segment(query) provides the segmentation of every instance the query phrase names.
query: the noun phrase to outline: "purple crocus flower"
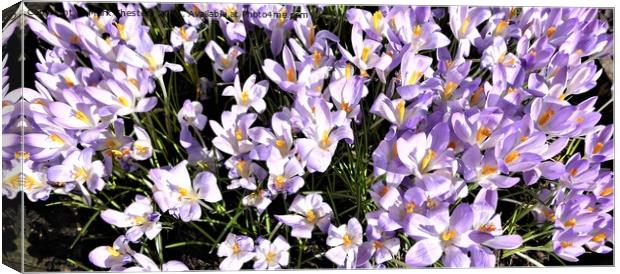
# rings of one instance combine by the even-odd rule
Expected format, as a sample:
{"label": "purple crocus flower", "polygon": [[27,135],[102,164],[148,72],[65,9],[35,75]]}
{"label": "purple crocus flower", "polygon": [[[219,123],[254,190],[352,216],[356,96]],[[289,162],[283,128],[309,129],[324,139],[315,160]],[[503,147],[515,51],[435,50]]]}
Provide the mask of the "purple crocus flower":
{"label": "purple crocus flower", "polygon": [[564,231],[556,231],[553,236],[552,243],[553,241],[553,249],[554,253],[564,260],[572,262],[578,262],[577,256],[578,257],[585,253],[585,249],[583,247],[592,237],[588,235],[582,235],[576,232],[572,228]]}
{"label": "purple crocus flower", "polygon": [[129,247],[127,239],[123,236],[119,236],[114,242],[111,246],[100,246],[92,250],[89,254],[89,261],[93,264],[101,268],[108,268],[117,269],[129,263],[133,260],[131,255],[134,251]]}
{"label": "purple crocus flower", "polygon": [[176,260],[172,260],[162,264],[161,268],[150,258],[140,253],[135,253],[131,255],[137,266],[130,267],[122,270],[124,272],[165,272],[172,271],[176,272],[183,271],[189,271],[189,269],[183,262]]}
{"label": "purple crocus flower", "polygon": [[248,138],[248,131],[250,126],[256,120],[257,116],[255,113],[239,114],[225,110],[222,114],[221,125],[213,120],[209,121],[210,125],[216,136],[212,141],[214,146],[222,152],[232,155],[237,155],[251,151],[254,145]]}
{"label": "purple crocus flower", "polygon": [[390,122],[400,129],[412,129],[416,127],[418,123],[424,118],[424,111],[416,106],[414,103],[407,106],[407,102],[403,99],[390,100],[384,93],[380,93],[371,107],[370,112],[382,117]]}
{"label": "purple crocus flower", "polygon": [[225,165],[229,170],[228,176],[231,180],[231,182],[227,187],[227,189],[235,189],[241,187],[250,190],[256,190],[256,182],[264,180],[267,176],[267,172],[259,165],[253,161],[245,154],[241,156],[230,157],[225,163]]}
{"label": "purple crocus flower", "polygon": [[301,238],[312,239],[312,231],[316,225],[322,232],[326,232],[330,223],[332,211],[328,204],[324,202],[321,196],[315,193],[312,193],[305,196],[297,194],[290,207],[289,210],[297,214],[281,215],[275,215],[276,219],[285,224],[292,227],[291,236]]}
{"label": "purple crocus flower", "polygon": [[441,169],[456,169],[456,164],[452,150],[448,149],[449,135],[449,128],[446,122],[435,125],[428,135],[421,133],[405,135],[397,140],[397,146],[399,158],[404,165],[419,179],[422,175],[434,170]]}
{"label": "purple crocus flower", "polygon": [[450,28],[455,37],[459,40],[459,50],[458,57],[467,57],[469,54],[471,44],[474,43],[475,39],[481,37],[476,27],[491,16],[491,11],[485,8],[477,7],[455,7],[449,7],[450,23],[449,21]]}
{"label": "purple crocus flower", "polygon": [[171,45],[175,48],[183,48],[183,52],[184,58],[186,62],[193,63],[194,60],[191,54],[191,51],[194,45],[197,41],[199,36],[196,28],[192,26],[187,26],[185,25],[180,27],[175,27],[171,32],[170,37],[170,41]]}
{"label": "purple crocus flower", "polygon": [[107,108],[112,108],[111,112],[121,116],[139,112],[145,112],[149,111],[155,107],[157,103],[157,98],[153,97],[144,98],[144,94],[134,94],[130,88],[131,82],[123,83],[119,81],[110,79],[101,81],[96,87],[86,87],[86,92],[95,100]]}
{"label": "purple crocus flower", "polygon": [[346,225],[344,224],[338,227],[330,224],[328,235],[326,242],[328,246],[333,247],[325,253],[325,257],[339,266],[344,266],[348,269],[353,268],[357,263],[356,261],[360,245],[362,244],[363,232],[361,225],[356,218],[351,218]]}
{"label": "purple crocus flower", "polygon": [[250,108],[254,109],[258,113],[262,113],[266,108],[266,104],[263,98],[266,94],[269,86],[267,81],[265,80],[256,83],[256,75],[252,74],[241,87],[239,76],[235,76],[234,85],[233,87],[230,86],[225,88],[222,94],[224,96],[233,96],[237,104],[233,106],[232,111],[238,113],[246,112]]}
{"label": "purple crocus flower", "polygon": [[239,56],[244,53],[243,49],[236,46],[231,46],[226,54],[219,45],[213,41],[210,41],[207,45],[205,49],[206,53],[213,62],[213,68],[223,81],[229,82],[233,81],[235,77],[238,73],[238,69],[237,65]]}
{"label": "purple crocus flower", "polygon": [[274,195],[280,192],[287,194],[294,194],[304,185],[304,181],[301,175],[303,175],[303,168],[299,162],[296,158],[292,158],[286,162],[283,161],[273,165],[269,166],[269,171],[270,175],[267,184],[269,189]]}
{"label": "purple crocus flower", "polygon": [[[47,172],[47,177],[49,181],[56,182],[75,182],[78,186],[87,203],[90,203],[90,196],[89,191],[93,193],[102,190],[105,184],[102,178],[104,175],[104,167],[102,162],[98,160],[92,161],[94,151],[92,148],[88,148],[81,151],[75,151],[70,154],[63,160],[62,164],[50,167]],[[87,187],[83,187],[85,183]]]}
{"label": "purple crocus flower", "polygon": [[421,267],[430,265],[436,262],[444,255],[442,261],[445,267],[468,267],[470,264],[470,260],[465,249],[470,247],[473,243],[468,236],[473,224],[473,211],[469,204],[459,204],[453,211],[449,218],[447,207],[444,212],[431,219],[421,215],[417,216],[413,219],[414,233],[413,237],[418,240],[407,252],[405,260],[408,265],[415,267]]}
{"label": "purple crocus flower", "polygon": [[253,267],[257,270],[270,270],[281,269],[281,267],[287,266],[289,262],[289,252],[290,246],[283,236],[278,235],[274,241],[272,242],[266,239],[258,238],[255,253],[255,261]]}
{"label": "purple crocus flower", "polygon": [[153,197],[162,211],[170,213],[185,222],[201,218],[201,206],[210,208],[200,200],[203,200],[212,203],[222,200],[222,196],[216,182],[216,177],[211,173],[207,171],[198,173],[192,181],[186,167],[188,162],[184,160],[168,170],[162,169],[151,169],[148,175],[149,179],[155,183],[153,187]]}
{"label": "purple crocus flower", "polygon": [[208,120],[206,115],[202,114],[203,110],[203,106],[200,102],[196,101],[185,100],[182,107],[177,114],[177,118],[180,124],[184,126],[190,126],[194,127],[199,130],[203,130]]}
{"label": "purple crocus flower", "polygon": [[560,176],[559,181],[568,188],[581,190],[590,188],[592,184],[599,174],[599,170],[600,166],[595,164],[591,165],[588,160],[582,159],[581,153],[576,153],[566,162],[564,175]]}
{"label": "purple crocus flower", "polygon": [[387,212],[383,211],[374,211],[366,214],[366,218],[368,223],[366,233],[368,240],[360,245],[357,261],[357,265],[359,266],[373,258],[376,264],[381,264],[390,260],[396,256],[400,248],[400,240],[395,235],[395,231],[398,227],[389,217]]}
{"label": "purple crocus flower", "polygon": [[251,260],[255,257],[254,247],[254,243],[252,239],[246,236],[241,236],[229,233],[224,241],[219,245],[217,253],[218,257],[227,257],[220,263],[219,270],[238,270],[242,268],[243,264]]}
{"label": "purple crocus flower", "polygon": [[476,146],[472,146],[462,155],[463,171],[464,180],[476,182],[485,189],[495,190],[498,188],[509,188],[519,182],[520,178],[511,177],[500,174],[499,167],[496,160],[493,149],[487,150],[483,156],[480,151]]}
{"label": "purple crocus flower", "polygon": [[288,47],[285,45],[282,53],[283,66],[271,59],[266,59],[263,64],[262,68],[267,77],[277,84],[282,89],[288,92],[295,94],[299,93],[299,89],[304,85],[299,81],[305,81],[310,73],[312,68],[313,67],[309,64],[303,67],[297,67],[301,64],[297,64],[292,53]]}
{"label": "purple crocus flower", "polygon": [[266,161],[268,166],[275,165],[293,155],[296,151],[293,144],[292,126],[290,122],[290,118],[285,112],[280,112],[273,115],[271,119],[271,130],[263,127],[255,127],[250,129],[248,134],[253,142],[259,143],[254,148],[251,154],[252,157],[257,159]]}
{"label": "purple crocus flower", "polygon": [[353,133],[350,125],[345,124],[345,112],[340,112],[334,113],[330,111],[326,102],[322,100],[317,99],[312,112],[314,122],[307,127],[302,129],[307,138],[300,138],[295,141],[295,145],[303,162],[306,162],[306,168],[311,172],[324,172],[328,167],[332,157],[340,140],[344,139],[350,143],[353,138]]}
{"label": "purple crocus flower", "polygon": [[592,237],[586,244],[587,248],[596,253],[605,254],[611,252],[613,249],[606,245],[607,241],[613,243],[614,239],[613,232],[613,217],[608,214],[601,214],[599,218],[594,224],[593,230],[589,233]]}
{"label": "purple crocus flower", "polygon": [[351,8],[346,11],[347,20],[352,24],[356,25],[369,36],[369,38],[377,41],[381,41],[388,26],[387,21],[384,16],[381,10],[378,10],[373,13],[365,10],[355,8]]}
{"label": "purple crocus flower", "polygon": [[111,209],[104,210],[101,214],[101,218],[108,223],[118,227],[129,228],[125,234],[128,240],[132,242],[137,242],[144,234],[149,239],[153,239],[158,235],[162,228],[162,224],[158,222],[161,215],[157,212],[154,212],[152,206],[150,198],[140,195],[136,195],[135,201],[131,204],[122,212]]}
{"label": "purple crocus flower", "polygon": [[263,189],[257,189],[257,190],[242,198],[241,203],[246,206],[256,207],[259,214],[260,215],[269,205],[272,202],[271,197],[272,196],[270,191]]}
{"label": "purple crocus flower", "polygon": [[379,62],[380,58],[377,52],[381,49],[381,44],[375,40],[369,39],[363,39],[362,30],[355,24],[352,29],[351,35],[351,39],[353,47],[353,55],[346,50],[339,44],[338,46],[340,51],[346,59],[360,69],[363,76],[367,74],[367,70],[374,68],[377,63]]}
{"label": "purple crocus flower", "polygon": [[585,142],[585,153],[586,158],[592,162],[597,163],[607,161],[613,159],[613,150],[614,146],[612,137],[614,129],[614,125],[610,125],[603,127],[599,127],[594,131],[586,135]]}

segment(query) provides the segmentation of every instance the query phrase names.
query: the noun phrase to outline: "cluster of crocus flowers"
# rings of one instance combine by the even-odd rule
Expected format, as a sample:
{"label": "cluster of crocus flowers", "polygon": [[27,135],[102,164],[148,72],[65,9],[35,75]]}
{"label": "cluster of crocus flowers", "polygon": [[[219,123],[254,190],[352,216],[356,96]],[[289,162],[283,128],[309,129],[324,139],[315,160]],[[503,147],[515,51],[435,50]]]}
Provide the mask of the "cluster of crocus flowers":
{"label": "cluster of crocus flowers", "polygon": [[[186,99],[175,113],[180,129],[179,142],[187,154],[187,159],[147,169],[151,198],[139,194],[127,208],[107,209],[100,215],[105,222],[127,230],[112,246],[98,247],[90,253],[93,265],[114,270],[183,270],[185,266],[175,260],[158,266],[151,259],[132,250],[130,244],[155,239],[163,227],[159,220],[165,213],[186,223],[200,220],[213,204],[225,199],[219,189],[237,193],[241,199],[231,202],[247,207],[245,212],[274,220],[287,227],[289,235],[237,235],[233,228],[217,249],[220,270],[237,270],[252,265],[255,270],[287,268],[289,259],[290,240],[324,242],[320,256],[343,268],[380,268],[396,259],[413,268],[440,264],[446,267],[494,267],[498,261],[496,250],[515,250],[534,238],[513,223],[507,224],[503,202],[527,205],[538,225],[534,229],[544,229],[551,251],[564,260],[575,261],[588,250],[597,253],[610,253],[613,243],[614,175],[608,164],[613,158],[613,125],[599,125],[602,116],[595,107],[597,96],[579,102],[576,95],[585,94],[597,85],[601,73],[594,59],[612,56],[613,40],[608,24],[597,17],[597,9],[428,7],[390,7],[349,8],[344,15],[350,26],[350,38],[345,39],[327,30],[320,30],[311,17],[290,18],[293,11],[309,12],[306,6],[283,5],[187,4],[181,12],[184,24],[170,29],[170,45],[154,44],[141,17],[90,16],[67,20],[50,15],[46,24],[30,18],[29,28],[54,48],[38,55],[36,90],[24,90],[22,104],[28,111],[25,117],[8,116],[3,160],[10,168],[3,172],[3,194],[11,199],[22,188],[31,200],[45,200],[50,193],[79,193],[88,202],[102,190],[116,165],[130,172],[153,155],[152,139],[173,137],[150,135],[136,122],[132,134],[126,135],[124,122],[156,107],[155,84],[167,70],[180,71],[180,66],[164,61],[165,52],[180,51],[185,62],[192,65],[202,49],[195,49],[210,21],[192,14],[218,9],[227,13],[216,21],[225,38],[204,41],[204,49],[221,92],[231,103],[216,117],[203,115],[207,103]],[[334,201],[324,200],[325,194],[311,188],[308,178],[339,165],[338,147],[370,146],[372,179],[367,190],[371,211],[354,216],[338,216]],[[250,31],[263,31],[270,39],[270,58],[261,61],[261,71],[247,72],[240,64],[254,56],[254,48],[242,48]],[[370,120],[378,121],[368,130],[377,131],[380,137],[374,145],[358,141],[362,123]],[[290,202],[285,214],[266,215],[276,198]],[[243,15],[243,11],[281,15],[260,18]],[[271,107],[273,96],[291,104]],[[502,197],[518,190],[530,199],[514,201],[525,196]],[[25,133],[23,150],[16,134],[23,128]],[[140,9],[139,5],[118,6],[123,9]],[[79,61],[88,55],[91,68]],[[205,140],[207,130],[214,136]]]}

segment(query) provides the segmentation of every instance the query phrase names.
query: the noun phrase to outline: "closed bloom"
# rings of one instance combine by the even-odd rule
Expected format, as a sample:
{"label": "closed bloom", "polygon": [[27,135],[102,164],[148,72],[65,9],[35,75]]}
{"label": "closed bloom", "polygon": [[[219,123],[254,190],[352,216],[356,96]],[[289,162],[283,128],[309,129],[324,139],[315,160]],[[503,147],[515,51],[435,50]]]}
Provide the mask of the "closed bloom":
{"label": "closed bloom", "polygon": [[614,125],[609,125],[604,127],[599,127],[594,131],[586,135],[585,146],[585,155],[591,162],[598,163],[606,161],[613,159],[613,150],[614,146],[612,137],[614,129]]}
{"label": "closed bloom", "polygon": [[333,225],[330,225],[327,240],[327,245],[333,247],[324,254],[327,258],[339,266],[345,266],[349,269],[356,266],[356,260],[359,248],[362,243],[363,232],[360,222],[355,218],[351,218],[347,224],[337,227]]}
{"label": "closed bloom", "polygon": [[202,130],[205,126],[208,120],[206,115],[202,114],[203,110],[203,106],[200,102],[196,101],[185,100],[182,107],[177,114],[177,118],[180,124],[186,126],[192,126],[198,129],[198,130]]}
{"label": "closed bloom", "polygon": [[254,243],[252,239],[246,236],[241,236],[229,233],[226,238],[224,242],[220,243],[217,253],[218,257],[227,257],[220,263],[219,270],[238,270],[242,268],[243,264],[251,260],[255,257],[254,247]]}

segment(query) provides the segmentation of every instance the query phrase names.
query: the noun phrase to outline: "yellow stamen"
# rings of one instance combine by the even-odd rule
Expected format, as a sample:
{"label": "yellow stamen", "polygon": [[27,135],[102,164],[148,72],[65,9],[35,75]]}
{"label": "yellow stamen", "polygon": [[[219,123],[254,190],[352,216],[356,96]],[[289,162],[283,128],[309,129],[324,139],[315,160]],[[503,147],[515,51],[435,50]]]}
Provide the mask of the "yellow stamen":
{"label": "yellow stamen", "polygon": [[278,16],[279,16],[277,25],[281,27],[284,25],[286,19],[286,15],[287,11],[286,7],[283,7],[280,11]]}
{"label": "yellow stamen", "polygon": [[381,11],[378,10],[374,12],[372,18],[373,28],[377,31],[379,31],[381,20],[383,19],[383,15],[382,15]]}
{"label": "yellow stamen", "polygon": [[401,99],[397,104],[396,106],[396,110],[398,114],[398,120],[399,122],[403,122],[404,121],[406,108],[405,107],[405,101]]}
{"label": "yellow stamen", "polygon": [[410,214],[414,213],[414,212],[416,208],[416,204],[412,202],[408,202],[410,203],[407,203],[405,207],[406,211],[406,213]]}
{"label": "yellow stamen", "polygon": [[25,176],[24,181],[24,189],[28,191],[31,191],[36,188],[40,186],[41,186],[41,182],[34,177],[30,176]]}
{"label": "yellow stamen", "polygon": [[496,230],[496,226],[495,228],[494,224],[486,224],[479,227],[479,231],[483,232],[490,233]]}
{"label": "yellow stamen", "polygon": [[83,167],[79,167],[75,166],[73,172],[73,178],[74,180],[79,182],[86,181],[88,178],[88,174],[87,170]]}
{"label": "yellow stamen", "polygon": [[[235,165],[235,166],[239,173],[243,174],[241,175],[245,174],[246,168],[246,161],[244,160],[239,160]],[[244,175],[243,177],[245,177]]]}
{"label": "yellow stamen", "polygon": [[543,213],[543,214],[548,220],[552,221],[552,222],[556,220],[556,217],[553,211],[549,210],[545,210]]}
{"label": "yellow stamen", "polygon": [[324,148],[329,147],[331,145],[331,141],[329,139],[329,135],[330,131],[329,130],[325,130],[322,134],[321,139],[321,146]]}
{"label": "yellow stamen", "polygon": [[476,137],[477,142],[480,143],[490,136],[492,132],[491,131],[488,127],[481,126],[477,132]]}
{"label": "yellow stamen", "polygon": [[265,259],[268,263],[273,263],[275,255],[277,255],[274,252],[270,251],[266,254]]}
{"label": "yellow stamen", "polygon": [[296,78],[295,71],[293,68],[288,68],[286,71],[287,81],[292,82],[296,82]]}
{"label": "yellow stamen", "polygon": [[142,216],[135,216],[134,218],[133,216],[133,221],[135,225],[141,225],[145,223],[147,219]]}
{"label": "yellow stamen", "polygon": [[505,20],[501,20],[497,25],[494,33],[496,34],[494,35],[498,35],[502,34],[508,25],[508,22]]}
{"label": "yellow stamen", "polygon": [[63,76],[63,79],[67,87],[70,88],[74,87],[75,85],[74,81],[68,76]]}
{"label": "yellow stamen", "polygon": [[555,112],[553,109],[549,108],[541,115],[540,116],[537,122],[540,125],[538,126],[543,126],[554,116]]}
{"label": "yellow stamen", "polygon": [[603,242],[606,238],[607,234],[602,232],[597,234],[591,239],[591,241],[596,242]]}
{"label": "yellow stamen", "polygon": [[411,73],[407,81],[407,85],[412,85],[417,83],[419,79],[423,76],[423,72],[421,71],[415,71]]}
{"label": "yellow stamen", "polygon": [[184,26],[181,26],[179,30],[181,38],[183,39],[181,40],[185,40],[183,41],[187,40],[187,34],[186,30]]}
{"label": "yellow stamen", "polygon": [[414,27],[413,31],[413,35],[415,38],[419,38],[422,34],[423,31],[422,30],[421,26],[418,24]]}
{"label": "yellow stamen", "polygon": [[346,248],[350,246],[352,243],[352,242],[348,234],[346,233],[345,233],[342,238],[344,247]]}
{"label": "yellow stamen", "polygon": [[20,159],[27,160],[30,158],[30,153],[25,151],[18,151],[16,152],[15,152],[14,156],[16,159]]}
{"label": "yellow stamen", "polygon": [[575,177],[576,176],[578,171],[577,170],[576,168],[572,168],[569,172],[569,174],[573,177]]}
{"label": "yellow stamen", "polygon": [[470,99],[470,104],[472,105],[477,105],[480,98],[480,97],[484,92],[484,87],[480,86],[472,95]]}
{"label": "yellow stamen", "polygon": [[107,246],[107,248],[106,249],[109,254],[113,257],[117,257],[121,255],[119,251],[115,248],[111,246]]}
{"label": "yellow stamen", "polygon": [[314,223],[316,220],[316,215],[313,210],[310,210],[306,212],[306,214],[305,218],[307,222]]}
{"label": "yellow stamen", "polygon": [[54,142],[58,144],[64,145],[65,143],[64,139],[61,138],[61,137],[54,133],[54,134],[49,135],[49,139],[50,138],[52,142]]}
{"label": "yellow stamen", "polygon": [[281,139],[277,139],[276,141],[275,139],[275,143],[276,147],[280,148],[280,149],[285,147],[286,143],[285,140]]}
{"label": "yellow stamen", "polygon": [[287,180],[287,178],[281,175],[277,175],[274,181],[274,182],[277,189],[283,189]]}
{"label": "yellow stamen", "polygon": [[506,155],[504,159],[505,163],[509,164],[513,162],[519,158],[520,157],[520,153],[517,151],[512,151]]}
{"label": "yellow stamen", "polygon": [[243,132],[239,129],[238,128],[235,132],[235,137],[237,141],[239,141],[243,140]]}
{"label": "yellow stamen", "polygon": [[232,248],[233,254],[237,254],[241,251],[240,246],[239,244],[235,242],[232,246]]}
{"label": "yellow stamen", "polygon": [[248,102],[249,102],[249,98],[250,96],[248,91],[247,90],[243,90],[240,94],[240,98],[241,102],[242,105],[247,106]]}
{"label": "yellow stamen", "polygon": [[425,203],[427,207],[427,208],[431,209],[436,207],[437,206],[437,202],[435,200],[430,197],[428,197],[426,201],[425,202]]}
{"label": "yellow stamen", "polygon": [[319,67],[322,59],[322,53],[318,50],[315,49],[313,55],[313,63],[315,67]]}
{"label": "yellow stamen", "polygon": [[129,102],[125,97],[121,96],[120,95],[117,99],[119,103],[125,107],[129,107]]}
{"label": "yellow stamen", "polygon": [[572,247],[573,245],[573,243],[568,241],[562,241],[560,244],[561,247],[564,248]]}
{"label": "yellow stamen", "polygon": [[425,155],[422,159],[420,165],[420,170],[424,171],[428,166],[432,159],[434,159],[436,156],[436,152],[431,149],[428,149],[427,153]]}
{"label": "yellow stamen", "polygon": [[461,26],[459,30],[460,35],[463,36],[464,36],[470,24],[470,20],[467,16],[464,21],[463,21]]}
{"label": "yellow stamen", "polygon": [[119,34],[119,36],[122,40],[126,40],[128,39],[126,31],[124,25],[119,23],[113,23],[115,24]]}
{"label": "yellow stamen", "polygon": [[315,30],[316,26],[312,25],[311,25],[308,30],[308,42],[309,46],[312,46],[314,44],[315,40]]}
{"label": "yellow stamen", "polygon": [[549,39],[556,31],[556,27],[554,26],[550,26],[546,31],[546,35]]}
{"label": "yellow stamen", "polygon": [[603,189],[599,194],[599,196],[606,197],[610,195],[614,192],[613,187],[607,187]]}
{"label": "yellow stamen", "polygon": [[369,46],[365,46],[362,50],[361,56],[361,60],[364,62],[367,62],[368,60],[371,48]]}
{"label": "yellow stamen", "polygon": [[485,164],[482,168],[481,174],[484,176],[485,176],[496,173],[498,169],[496,166],[486,165]]}
{"label": "yellow stamen", "polygon": [[567,228],[572,228],[576,225],[577,221],[575,218],[572,218],[568,220],[564,223],[564,226]]}
{"label": "yellow stamen", "polygon": [[383,246],[383,243],[377,240],[373,242],[373,246],[376,250],[379,249],[383,248],[384,244]]}
{"label": "yellow stamen", "polygon": [[133,78],[128,78],[128,80],[127,81],[134,86],[134,87],[139,88],[139,84],[137,79]]}
{"label": "yellow stamen", "polygon": [[79,42],[79,37],[76,35],[72,35],[70,38],[69,42],[71,43],[69,44],[77,45]]}
{"label": "yellow stamen", "polygon": [[347,102],[344,102],[340,103],[340,105],[341,109],[348,113],[352,112],[350,111],[352,110]]}
{"label": "yellow stamen", "polygon": [[456,237],[456,231],[452,230],[448,230],[442,233],[441,234],[441,239],[444,241],[448,241]]}
{"label": "yellow stamen", "polygon": [[579,124],[583,123],[585,120],[583,116],[578,116],[575,120],[576,123]]}
{"label": "yellow stamen", "polygon": [[453,92],[458,86],[459,85],[454,82],[450,81],[444,85],[444,97],[447,99],[451,98]]}
{"label": "yellow stamen", "polygon": [[76,110],[74,114],[74,117],[83,122],[88,124],[89,122],[89,120],[86,114],[83,112],[79,110]]}
{"label": "yellow stamen", "polygon": [[592,151],[595,154],[599,153],[602,149],[604,145],[602,142],[597,142],[594,147]]}
{"label": "yellow stamen", "polygon": [[152,72],[153,71],[157,70],[157,62],[153,56],[149,53],[146,53],[143,55],[146,60],[148,64],[148,70]]}
{"label": "yellow stamen", "polygon": [[348,81],[351,78],[352,74],[351,65],[347,63],[345,67],[345,76]]}

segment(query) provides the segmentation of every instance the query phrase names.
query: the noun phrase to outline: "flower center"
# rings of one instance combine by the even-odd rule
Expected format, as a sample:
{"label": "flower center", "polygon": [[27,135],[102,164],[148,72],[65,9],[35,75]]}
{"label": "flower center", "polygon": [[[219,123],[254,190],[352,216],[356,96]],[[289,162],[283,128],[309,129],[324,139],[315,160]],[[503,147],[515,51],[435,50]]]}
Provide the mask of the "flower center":
{"label": "flower center", "polygon": [[591,240],[591,241],[596,242],[603,242],[606,238],[606,233],[599,233],[595,235]]}
{"label": "flower center", "polygon": [[314,211],[312,210],[310,210],[306,212],[306,220],[311,223],[314,223],[316,219],[316,215]]}
{"label": "flower center", "polygon": [[549,39],[556,31],[557,30],[555,26],[550,26],[546,31],[546,35]]}
{"label": "flower center", "polygon": [[240,98],[241,102],[244,106],[248,104],[250,95],[249,96],[249,92],[247,90],[243,90],[240,95]]}
{"label": "flower center", "polygon": [[466,17],[464,21],[463,21],[461,26],[459,30],[460,35],[463,36],[464,36],[470,24],[470,18],[468,17]]}
{"label": "flower center", "polygon": [[364,62],[367,62],[368,60],[371,48],[369,46],[365,46],[362,50],[361,56],[361,60]]}
{"label": "flower center", "polygon": [[128,99],[122,96],[119,96],[117,99],[119,103],[125,107],[129,107],[129,101],[127,100]]}
{"label": "flower center", "polygon": [[569,241],[562,241],[560,244],[561,247],[564,248],[572,247],[573,245],[573,243]]}
{"label": "flower center", "polygon": [[58,143],[56,144],[64,145],[65,143],[65,142],[61,137],[54,133],[54,134],[49,135],[49,137],[52,141],[53,142]]}
{"label": "flower center", "polygon": [[505,163],[508,164],[512,163],[520,157],[520,153],[517,151],[512,151],[506,155],[504,159]]}
{"label": "flower center", "polygon": [[384,244],[383,246],[383,243],[377,240],[373,242],[373,246],[375,249],[379,249],[383,248]]}
{"label": "flower center", "polygon": [[423,32],[421,27],[419,24],[415,26],[413,30],[413,35],[415,38],[419,38],[422,34]]}
{"label": "flower center", "polygon": [[30,158],[30,153],[25,151],[18,151],[16,152],[15,152],[14,156],[16,159],[20,159],[27,160]]}
{"label": "flower center", "polygon": [[498,169],[496,166],[486,165],[485,164],[482,168],[482,172],[481,172],[483,176],[485,176],[496,173]]}
{"label": "flower center", "polygon": [[479,227],[479,231],[488,233],[492,232],[496,230],[496,226],[495,228],[494,224],[486,224]]}
{"label": "flower center", "polygon": [[553,109],[549,108],[540,116],[537,122],[540,125],[538,126],[543,126],[554,116],[555,112]]}
{"label": "flower center", "polygon": [[234,253],[235,255],[239,253],[241,250],[240,246],[239,244],[235,242],[232,246],[233,255]]}
{"label": "flower center", "polygon": [[322,134],[321,139],[321,146],[322,148],[326,148],[330,146],[331,145],[331,141],[329,139],[329,135],[330,131],[329,130],[325,130]]}
{"label": "flower center", "polygon": [[274,252],[270,251],[266,254],[265,259],[268,263],[273,263],[274,261],[275,256],[276,254]]}
{"label": "flower center", "polygon": [[187,39],[187,34],[186,30],[184,26],[181,26],[179,30],[181,38],[182,38],[182,40],[186,41]]}
{"label": "flower center", "polygon": [[412,202],[408,202],[405,207],[406,213],[410,214],[414,213],[414,212],[416,208],[416,204]]}
{"label": "flower center", "polygon": [[382,18],[383,20],[383,16],[381,12],[381,11],[378,10],[374,12],[373,15],[372,19],[373,27],[377,32],[380,30],[380,25]]}
{"label": "flower center", "polygon": [[423,73],[422,71],[416,71],[412,72],[407,81],[407,85],[411,85],[416,84],[421,77],[422,77]]}
{"label": "flower center", "polygon": [[235,137],[237,141],[239,141],[243,140],[243,132],[239,129],[238,128],[235,132]]}
{"label": "flower center", "polygon": [[318,50],[315,49],[312,58],[313,56],[313,63],[315,67],[319,67],[320,63],[322,59],[322,53]]}
{"label": "flower center", "polygon": [[451,98],[453,92],[458,86],[459,85],[454,82],[450,81],[444,85],[444,97],[447,99]]}
{"label": "flower center", "polygon": [[502,34],[508,25],[508,22],[505,20],[500,20],[497,25],[495,31],[495,35],[499,35]]}
{"label": "flower center", "polygon": [[405,101],[401,99],[397,104],[396,107],[397,115],[398,113],[399,122],[403,122],[405,117]]}
{"label": "flower center", "polygon": [[296,82],[296,78],[295,71],[293,68],[288,68],[286,71],[287,81],[292,82]]}
{"label": "flower center", "polygon": [[135,216],[133,219],[134,224],[137,225],[141,225],[145,223],[147,219],[142,216]]}
{"label": "flower center", "polygon": [[74,113],[74,117],[79,120],[87,124],[89,123],[89,120],[86,114],[83,112],[79,110],[76,110]]}
{"label": "flower center", "polygon": [[476,139],[479,144],[491,135],[491,130],[487,127],[481,126],[483,127],[479,128],[476,135]]}
{"label": "flower center", "polygon": [[348,234],[349,233],[345,233],[342,238],[344,247],[347,248],[352,244],[352,242]]}
{"label": "flower center", "polygon": [[115,23],[115,25],[118,31],[119,35],[119,37],[123,40],[127,40],[127,34],[124,25],[119,23]]}
{"label": "flower center", "polygon": [[449,241],[456,237],[457,234],[455,230],[448,230],[441,233],[441,239],[444,241]]}
{"label": "flower center", "polygon": [[281,175],[277,175],[275,179],[275,185],[277,189],[283,189],[287,180],[287,178]]}
{"label": "flower center", "polygon": [[67,76],[63,76],[63,78],[65,85],[69,88],[71,88],[75,86],[75,84],[74,82],[71,78]]}
{"label": "flower center", "polygon": [[594,147],[592,151],[595,154],[599,153],[602,149],[604,145],[602,142],[597,142]]}
{"label": "flower center", "polygon": [[422,159],[421,163],[420,164],[420,170],[424,170],[428,167],[430,163],[436,156],[436,152],[431,149],[428,149],[427,153],[425,155]]}
{"label": "flower center", "polygon": [[114,257],[117,257],[121,255],[119,251],[115,248],[111,246],[107,246],[107,248],[106,249],[109,254]]}
{"label": "flower center", "polygon": [[77,182],[83,182],[87,180],[88,178],[88,171],[83,167],[81,167],[75,166],[73,170],[73,179]]}
{"label": "flower center", "polygon": [[600,196],[605,197],[606,197],[612,194],[613,192],[613,188],[611,187],[607,187],[603,189],[599,194]]}
{"label": "flower center", "polygon": [[576,225],[577,221],[575,218],[570,218],[572,219],[567,220],[564,224],[566,228],[572,228]]}
{"label": "flower center", "polygon": [[154,57],[154,56],[149,53],[146,53],[143,55],[146,60],[148,64],[148,70],[151,71],[151,72],[156,70],[158,66],[157,63],[157,62]]}
{"label": "flower center", "polygon": [[351,111],[351,107],[350,109],[349,103],[343,101],[340,105],[341,109],[348,113],[352,112]]}

